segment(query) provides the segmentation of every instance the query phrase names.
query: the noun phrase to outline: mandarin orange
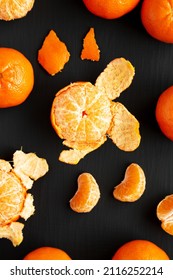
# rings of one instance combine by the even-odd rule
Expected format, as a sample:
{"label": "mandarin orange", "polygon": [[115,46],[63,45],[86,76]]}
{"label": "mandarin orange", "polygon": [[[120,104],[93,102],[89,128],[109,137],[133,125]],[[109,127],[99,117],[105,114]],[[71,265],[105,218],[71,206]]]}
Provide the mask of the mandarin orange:
{"label": "mandarin orange", "polygon": [[169,258],[165,251],[152,242],[147,240],[132,240],[122,245],[115,253],[112,258],[114,260],[169,260]]}
{"label": "mandarin orange", "polygon": [[148,33],[149,34],[156,39],[166,43],[173,43],[173,0],[144,0],[142,4],[141,13],[141,19],[144,27]]}
{"label": "mandarin orange", "polygon": [[5,48],[1,47],[0,50],[0,108],[6,108],[19,105],[25,101],[31,92],[33,88],[34,84],[34,73],[33,68],[31,64],[27,58],[20,52],[14,49],[10,48]]}
{"label": "mandarin orange", "polygon": [[63,250],[58,248],[52,247],[41,247],[32,251],[26,255],[23,259],[24,260],[71,260],[70,256]]}
{"label": "mandarin orange", "polygon": [[33,7],[35,0],[1,0],[0,3],[0,19],[5,20],[7,21],[16,19],[24,17]]}
{"label": "mandarin orange", "polygon": [[167,196],[162,200],[161,200],[157,207],[156,212],[158,218],[161,222],[161,226],[163,230],[167,232],[168,234],[173,235],[173,194]]}
{"label": "mandarin orange", "polygon": [[107,19],[113,19],[118,18],[128,13],[134,9],[136,7],[140,0],[97,0],[83,0],[83,2],[87,9],[92,13],[97,16]]}
{"label": "mandarin orange", "polygon": [[89,212],[95,207],[99,200],[100,196],[100,192],[99,187],[94,177],[89,173],[82,173],[78,178],[78,188],[75,194],[71,199],[70,202],[70,206],[73,211],[80,213],[84,213]]}
{"label": "mandarin orange", "polygon": [[159,97],[157,101],[155,113],[157,122],[163,134],[172,141],[173,141],[173,86],[167,88]]}

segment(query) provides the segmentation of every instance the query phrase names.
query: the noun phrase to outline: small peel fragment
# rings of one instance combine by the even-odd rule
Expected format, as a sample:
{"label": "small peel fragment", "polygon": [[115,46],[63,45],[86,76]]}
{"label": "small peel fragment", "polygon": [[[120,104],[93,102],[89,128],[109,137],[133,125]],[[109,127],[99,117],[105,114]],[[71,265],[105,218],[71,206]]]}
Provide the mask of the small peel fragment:
{"label": "small peel fragment", "polygon": [[99,90],[99,91],[105,93],[103,94],[107,95],[110,100],[114,100],[115,98],[119,97],[122,92],[129,87],[132,82],[133,78],[135,74],[135,70],[131,63],[127,60],[123,58],[116,58],[109,63],[102,73],[98,76],[96,80],[95,85]]}
{"label": "small peel fragment", "polygon": [[61,41],[53,30],[52,29],[46,37],[41,48],[38,52],[38,61],[41,65],[49,74],[53,76],[62,70],[67,62],[69,61],[70,55],[70,54],[64,42]]}
{"label": "small peel fragment", "polygon": [[108,135],[112,140],[115,145],[120,149],[124,151],[133,151],[139,146],[141,138],[139,131],[139,123],[137,119],[126,109],[124,105],[118,102],[112,102],[111,108],[112,114],[112,121],[110,127],[108,131]]}
{"label": "small peel fragment", "polygon": [[24,225],[22,223],[18,222],[12,222],[11,224],[3,226],[0,227],[0,238],[6,238],[10,240],[13,244],[15,247],[19,245],[23,240],[23,236],[22,229],[23,231]]}
{"label": "small peel fragment", "polygon": [[35,208],[33,204],[34,199],[33,198],[32,194],[28,193],[25,200],[23,209],[22,210],[20,214],[21,217],[25,219],[25,221],[31,216],[34,214],[35,210]]}
{"label": "small peel fragment", "polygon": [[99,61],[100,57],[100,51],[96,41],[95,36],[94,28],[90,28],[90,29],[83,40],[83,48],[81,54],[81,59],[83,60],[85,59],[95,61]]}

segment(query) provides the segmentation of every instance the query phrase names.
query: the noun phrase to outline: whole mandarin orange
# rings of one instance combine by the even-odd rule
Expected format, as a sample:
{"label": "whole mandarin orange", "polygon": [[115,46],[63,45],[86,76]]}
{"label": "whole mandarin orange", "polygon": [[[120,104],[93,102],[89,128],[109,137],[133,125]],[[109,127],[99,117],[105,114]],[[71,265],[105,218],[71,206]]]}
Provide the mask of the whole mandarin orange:
{"label": "whole mandarin orange", "polygon": [[115,260],[169,260],[169,258],[165,251],[152,242],[147,240],[133,240],[126,243],[119,248],[114,255],[112,259]]}
{"label": "whole mandarin orange", "polygon": [[173,141],[173,86],[171,86],[165,90],[159,97],[157,101],[155,114],[157,122],[163,134],[168,138]]}
{"label": "whole mandarin orange", "polygon": [[5,108],[15,106],[20,104],[24,102],[32,91],[34,84],[34,73],[33,68],[29,60],[20,52],[14,49],[10,48],[5,48],[1,47],[0,50],[0,108]]}
{"label": "whole mandarin orange", "polygon": [[106,19],[113,19],[118,18],[126,14],[134,9],[140,1],[140,0],[97,0],[83,0],[83,2],[88,10],[95,15]]}
{"label": "whole mandarin orange", "polygon": [[70,256],[64,251],[58,248],[52,247],[41,247],[34,250],[27,254],[24,258],[24,260],[71,260]]}
{"label": "whole mandarin orange", "polygon": [[173,0],[144,0],[142,4],[141,13],[141,19],[144,27],[149,34],[156,39],[166,43],[173,43],[173,13]]}

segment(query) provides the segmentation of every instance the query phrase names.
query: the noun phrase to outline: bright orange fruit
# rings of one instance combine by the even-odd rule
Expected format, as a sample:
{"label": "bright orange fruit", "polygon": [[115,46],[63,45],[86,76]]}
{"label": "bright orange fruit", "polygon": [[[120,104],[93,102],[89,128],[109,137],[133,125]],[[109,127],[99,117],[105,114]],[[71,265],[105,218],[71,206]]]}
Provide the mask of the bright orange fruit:
{"label": "bright orange fruit", "polygon": [[118,18],[126,14],[135,8],[137,4],[138,4],[140,0],[97,0],[83,0],[83,2],[88,10],[95,15],[106,19],[113,19]]}
{"label": "bright orange fruit", "polygon": [[172,86],[167,89],[159,96],[156,106],[156,112],[155,110],[156,119],[161,130],[164,135],[168,138],[173,141],[173,86]]}
{"label": "bright orange fruit", "polygon": [[123,180],[120,184],[116,186],[113,192],[113,197],[121,201],[128,202],[133,202],[139,199],[142,195],[145,189],[146,182],[145,175],[143,169],[137,164],[133,163],[129,165],[126,170],[124,179]]}
{"label": "bright orange fruit", "polygon": [[78,188],[75,194],[70,201],[70,206],[75,212],[82,213],[90,212],[96,205],[97,204],[100,197],[100,192],[99,187],[94,177],[89,173],[82,173],[78,178]]}
{"label": "bright orange fruit", "polygon": [[82,60],[86,59],[94,61],[99,61],[100,57],[100,51],[97,44],[95,37],[95,35],[94,28],[90,28],[89,32],[86,35],[83,41],[83,48],[81,54],[81,58]]}
{"label": "bright orange fruit", "polygon": [[38,52],[38,61],[47,72],[52,76],[59,72],[64,68],[65,64],[69,61],[70,55],[64,42],[60,41],[56,34],[52,29],[46,37],[41,48]]}
{"label": "bright orange fruit", "polygon": [[34,83],[34,75],[33,68],[31,64],[27,58],[20,52],[14,49],[10,48],[5,48],[1,47],[0,50],[0,108],[5,108],[15,106],[20,104],[24,102],[32,91]]}
{"label": "bright orange fruit", "polygon": [[0,3],[0,19],[5,20],[7,21],[16,19],[24,17],[33,7],[35,0],[1,0]]}
{"label": "bright orange fruit", "polygon": [[161,226],[163,229],[165,231],[171,235],[173,235],[173,194],[167,196],[158,204],[156,212],[158,218],[161,222]]}
{"label": "bright orange fruit", "polygon": [[147,240],[133,240],[122,245],[116,252],[112,258],[114,260],[169,260],[169,258],[165,251],[152,242]]}
{"label": "bright orange fruit", "polygon": [[64,251],[62,249],[51,247],[41,247],[34,250],[27,254],[24,258],[24,260],[71,260],[70,256]]}
{"label": "bright orange fruit", "polygon": [[173,0],[144,0],[142,4],[141,13],[141,19],[144,26],[146,30],[150,35],[156,39],[166,43],[173,43],[173,19],[172,15],[173,5]]}

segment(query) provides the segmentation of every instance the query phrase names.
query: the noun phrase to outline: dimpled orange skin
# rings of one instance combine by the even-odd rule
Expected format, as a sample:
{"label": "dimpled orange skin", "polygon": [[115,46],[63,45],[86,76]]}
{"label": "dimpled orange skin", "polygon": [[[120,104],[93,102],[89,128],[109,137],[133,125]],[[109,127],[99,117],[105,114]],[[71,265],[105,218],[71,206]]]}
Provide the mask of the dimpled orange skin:
{"label": "dimpled orange skin", "polygon": [[92,13],[97,16],[107,19],[113,19],[118,18],[126,14],[134,9],[140,1],[140,0],[97,0],[83,0],[83,2],[87,9]]}
{"label": "dimpled orange skin", "polygon": [[172,141],[173,141],[173,86],[171,86],[162,93],[159,97],[156,105],[156,109],[155,113],[157,122],[163,134]]}
{"label": "dimpled orange skin", "polygon": [[27,254],[23,259],[24,260],[71,260],[70,256],[64,251],[60,249],[52,247],[41,247],[39,248],[34,250]]}
{"label": "dimpled orange skin", "polygon": [[173,43],[173,0],[144,0],[142,4],[141,11],[141,17],[142,23],[147,32],[154,38],[160,41],[167,43]]}
{"label": "dimpled orange skin", "polygon": [[152,242],[147,240],[132,240],[134,241],[130,241],[121,246],[116,252],[112,258],[112,260],[169,260],[169,258],[165,251]]}
{"label": "dimpled orange skin", "polygon": [[33,68],[29,60],[20,52],[14,49],[10,48],[0,48],[0,108],[6,108],[18,105],[24,102],[32,91],[34,84],[34,73]]}

